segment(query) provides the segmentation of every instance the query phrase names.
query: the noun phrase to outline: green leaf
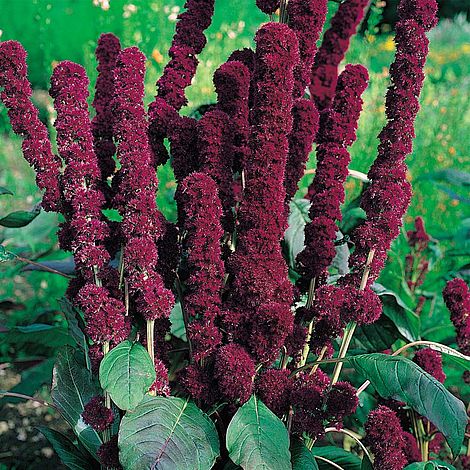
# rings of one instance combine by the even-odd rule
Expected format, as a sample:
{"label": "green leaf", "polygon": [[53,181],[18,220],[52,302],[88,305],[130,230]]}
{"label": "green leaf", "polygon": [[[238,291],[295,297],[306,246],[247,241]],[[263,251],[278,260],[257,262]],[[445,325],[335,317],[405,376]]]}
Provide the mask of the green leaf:
{"label": "green leaf", "polygon": [[371,288],[377,293],[381,300],[383,305],[383,314],[387,316],[396,326],[401,335],[409,341],[414,341],[419,339],[420,326],[420,322],[419,318],[406,304],[397,294],[378,283],[374,283]]}
{"label": "green leaf", "polygon": [[135,409],[126,413],[122,420],[119,433],[120,460],[125,470],[145,470],[149,469],[170,470],[207,470],[211,469],[219,455],[219,441],[217,431],[212,420],[193,403],[176,397],[151,397],[147,396]]}
{"label": "green leaf", "polygon": [[0,244],[0,262],[6,262],[15,259],[15,255],[12,253],[6,250],[4,246]]}
{"label": "green leaf", "polygon": [[464,404],[445,389],[442,384],[411,361],[406,358],[375,353],[374,354],[354,356],[349,359],[350,364],[363,376],[369,380],[380,395],[384,398],[392,398],[406,403],[421,415],[429,419],[445,436],[454,455],[458,454],[463,441],[467,422],[467,416]]}
{"label": "green leaf", "polygon": [[36,205],[31,211],[15,211],[0,219],[0,225],[9,228],[18,228],[23,227],[27,225],[33,221],[39,214],[41,209],[40,205]]}
{"label": "green leaf", "polygon": [[382,315],[377,321],[369,325],[362,325],[356,329],[350,348],[351,351],[357,350],[366,353],[370,352],[383,351],[390,348],[401,335],[399,333],[394,323],[389,318],[384,315]]}
{"label": "green leaf", "polygon": [[122,222],[123,219],[121,215],[118,210],[114,209],[103,209],[102,212],[105,217],[109,220],[115,222]]}
{"label": "green leaf", "polygon": [[306,224],[310,221],[308,214],[311,202],[306,199],[295,199],[290,202],[290,212],[288,220],[288,227],[285,233],[284,239],[287,247],[289,264],[291,268],[295,268],[295,260],[298,253],[304,249],[304,229]]}
{"label": "green leaf", "polygon": [[110,351],[101,362],[99,372],[100,383],[103,389],[109,394],[116,405],[123,410],[127,410],[135,408],[142,400],[145,394],[156,379],[155,367],[146,349],[139,343],[126,340],[121,343]]}
{"label": "green leaf", "polygon": [[437,461],[421,462],[416,462],[409,465],[404,468],[404,470],[438,470],[436,469],[445,470],[445,469],[452,470],[456,470],[455,467],[448,463],[435,460]]}
{"label": "green leaf", "polygon": [[13,193],[9,190],[6,188],[0,186],[0,195],[13,195]]}
{"label": "green leaf", "polygon": [[100,395],[100,390],[94,383],[90,372],[81,364],[77,361],[74,349],[67,345],[59,354],[54,369],[51,393],[52,401],[59,410],[62,416],[70,425],[80,441],[89,452],[95,455],[98,448],[102,442],[100,436],[89,426],[85,424],[81,416],[85,406],[93,396]]}
{"label": "green leaf", "polygon": [[266,407],[254,394],[236,413],[232,419],[227,429],[226,444],[229,456],[233,462],[245,469],[285,470],[291,467],[289,445],[289,436],[287,430],[281,420]]}
{"label": "green leaf", "polygon": [[[88,343],[86,338],[83,332],[84,324],[80,312],[66,297],[59,300],[59,304],[61,309],[64,314],[67,321],[69,334],[80,348],[84,351],[86,361],[88,370],[90,368],[88,354]],[[79,325],[82,324],[82,327]]]}
{"label": "green leaf", "polygon": [[43,426],[37,428],[46,438],[50,443],[63,464],[72,470],[87,470],[99,468],[99,466],[86,454],[80,449],[67,437],[61,433]]}
{"label": "green leaf", "polygon": [[17,326],[13,327],[4,335],[0,335],[0,344],[5,343],[15,343],[15,346],[19,348],[28,343],[38,345],[46,346],[50,348],[55,348],[72,343],[65,328],[58,325],[51,325],[39,323],[34,324],[25,326]]}
{"label": "green leaf", "polygon": [[291,448],[291,452],[292,470],[318,470],[318,466],[316,460],[311,452],[300,439],[295,439],[292,443]]}
{"label": "green leaf", "polygon": [[372,463],[367,455],[364,455],[362,461],[361,470],[374,470]]}
{"label": "green leaf", "polygon": [[324,447],[315,447],[312,449],[312,453],[316,458],[318,464],[319,470],[336,470],[336,468],[324,460],[326,459],[336,464],[345,470],[361,470],[362,462],[357,455],[334,446],[326,446]]}
{"label": "green leaf", "polygon": [[184,341],[187,341],[186,331],[184,323],[183,315],[180,302],[177,302],[174,306],[170,314],[170,318],[171,325],[170,330],[171,334],[180,339]]}

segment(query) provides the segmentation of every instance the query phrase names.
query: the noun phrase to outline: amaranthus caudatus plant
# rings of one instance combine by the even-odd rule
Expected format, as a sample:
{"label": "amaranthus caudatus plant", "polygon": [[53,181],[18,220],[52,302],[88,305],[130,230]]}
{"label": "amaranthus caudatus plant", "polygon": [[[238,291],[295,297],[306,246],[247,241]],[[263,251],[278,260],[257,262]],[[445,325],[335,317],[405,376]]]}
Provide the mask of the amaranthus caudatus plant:
{"label": "amaranthus caudatus plant", "polygon": [[[457,278],[445,288],[444,297],[457,331],[458,350],[399,331],[392,339],[378,335],[384,324],[383,289],[376,283],[393,240],[397,237],[412,194],[405,159],[411,151],[428,46],[426,34],[437,22],[435,0],[400,0],[395,40],[396,48],[385,105],[387,122],[379,135],[378,154],[365,180],[360,205],[365,216],[347,236],[339,232],[346,177],[358,175],[348,167],[369,74],[362,65],[339,66],[367,5],[366,0],[344,0],[317,48],[327,13],[327,0],[256,1],[257,6],[271,18],[255,34],[255,48],[235,51],[213,74],[217,99],[198,120],[180,112],[188,103],[184,92],[194,78],[214,9],[214,0],[188,0],[178,21],[169,54],[170,59],[156,85],[156,97],[147,109],[144,105],[145,56],[136,47],[122,48],[117,37],[103,33],[96,49],[98,75],[93,100],[93,119],[88,108],[88,79],[82,66],[65,60],[53,69],[50,91],[56,113],[56,152],[31,100],[24,48],[16,41],[0,42],[0,85],[13,130],[23,137],[23,155],[36,171],[38,187],[44,191],[42,208],[60,213],[59,247],[73,253],[75,268],[63,305],[77,346],[63,348],[56,363],[52,387],[52,402],[75,432],[75,442],[51,429],[45,434],[69,468],[177,469],[265,469],[370,468],[388,470],[455,467],[435,457],[446,450],[448,463],[463,453],[467,415],[464,404],[443,387],[442,352],[468,370],[470,301],[468,286]],[[176,179],[177,223],[167,221],[156,204],[157,168],[169,160]],[[316,172],[305,198],[292,202],[314,143],[316,151]],[[356,351],[354,334],[369,337],[370,349]],[[352,252],[339,271],[337,259]],[[419,348],[410,361],[407,357],[414,347]],[[304,217],[294,217],[301,206]],[[109,209],[120,216],[109,219]]]}

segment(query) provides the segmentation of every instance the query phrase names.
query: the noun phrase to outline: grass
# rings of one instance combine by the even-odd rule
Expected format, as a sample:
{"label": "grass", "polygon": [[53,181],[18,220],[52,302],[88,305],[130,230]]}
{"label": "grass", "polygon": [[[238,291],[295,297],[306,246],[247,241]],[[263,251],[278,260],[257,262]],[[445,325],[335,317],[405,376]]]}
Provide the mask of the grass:
{"label": "grass", "polygon": [[[93,52],[99,32],[112,31],[120,35],[124,46],[137,44],[148,56],[148,69],[146,77],[146,101],[150,102],[155,92],[155,83],[166,61],[166,51],[170,44],[176,16],[182,5],[182,1],[150,2],[142,0],[130,4],[121,0],[112,0],[110,11],[105,11],[89,2],[58,1],[51,3],[40,0],[11,2],[0,0],[0,8],[9,20],[4,22],[1,40],[13,38],[21,41],[29,52],[30,75],[36,87],[34,98],[49,122],[53,121],[51,102],[45,90],[53,65],[63,59],[76,60],[84,65],[93,84],[96,76]],[[427,77],[421,99],[422,108],[416,123],[416,137],[413,153],[408,159],[410,179],[414,187],[414,196],[404,224],[409,227],[416,215],[424,216],[429,231],[436,238],[453,235],[463,220],[470,217],[469,205],[462,200],[464,187],[440,185],[449,192],[438,189],[435,181],[423,179],[423,175],[449,168],[470,171],[468,140],[470,125],[470,26],[460,18],[456,21],[444,21],[430,34],[431,48],[426,70]],[[370,72],[370,84],[364,95],[364,111],[359,122],[358,139],[351,149],[352,159],[351,167],[366,173],[376,154],[377,136],[384,122],[384,97],[388,81],[388,65],[393,59],[394,45],[392,36],[365,35],[353,38],[346,62],[364,64]],[[213,71],[226,59],[232,50],[252,45],[253,34],[266,17],[245,0],[217,0],[214,22],[208,31],[208,45],[200,57],[200,65],[194,83],[188,90],[189,105],[187,112],[202,104],[215,101],[215,95],[211,79]],[[34,182],[34,174],[22,157],[20,140],[11,133],[5,110],[0,108],[0,127],[2,138],[0,145],[0,184],[14,192],[14,196],[2,196],[0,200],[0,215],[19,209],[28,209],[41,199]],[[0,299],[25,304],[26,309],[14,314],[15,321],[31,319],[38,309],[55,309],[65,287],[63,280],[35,272],[20,275],[19,266],[9,264],[2,267],[0,274],[6,281],[0,284]],[[33,258],[62,257],[55,252],[57,216],[43,213],[26,229],[7,229],[0,231],[4,244]],[[172,197],[175,188],[170,167],[159,168],[160,186],[158,201],[166,216],[174,219],[175,213]],[[441,261],[440,276],[457,267],[461,258]],[[359,189],[356,181],[350,179],[347,183],[348,199],[352,198]],[[311,174],[302,180],[299,195],[303,194],[311,179]],[[314,153],[308,166],[314,167]],[[398,258],[403,251],[398,247]]]}

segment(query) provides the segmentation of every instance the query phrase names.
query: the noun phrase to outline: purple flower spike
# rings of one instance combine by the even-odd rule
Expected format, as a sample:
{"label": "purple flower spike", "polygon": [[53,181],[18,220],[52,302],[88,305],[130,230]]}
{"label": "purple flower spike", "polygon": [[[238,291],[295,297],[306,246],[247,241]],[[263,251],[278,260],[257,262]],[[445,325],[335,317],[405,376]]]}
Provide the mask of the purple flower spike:
{"label": "purple flower spike", "polygon": [[180,214],[180,221],[185,238],[183,245],[183,249],[187,257],[186,264],[187,278],[182,278],[186,287],[183,301],[185,309],[191,321],[188,332],[193,348],[193,356],[195,360],[199,360],[213,353],[220,344],[222,339],[221,333],[215,325],[219,317],[222,302],[221,295],[224,282],[224,266],[221,256],[221,240],[223,236],[223,232],[220,221],[222,214],[222,210],[216,183],[208,175],[201,173],[192,173],[179,185],[176,197]]}
{"label": "purple flower spike", "polygon": [[36,182],[39,189],[44,191],[42,206],[46,211],[61,211],[60,177],[62,164],[60,159],[53,154],[46,126],[39,120],[38,111],[31,102],[32,89],[27,77],[26,52],[21,44],[15,41],[0,42],[0,87],[4,88],[1,94],[1,99],[8,110],[8,114],[14,132],[24,138],[22,148],[24,157],[36,172]]}
{"label": "purple flower spike", "polygon": [[299,42],[300,63],[296,67],[294,71],[295,80],[294,93],[295,98],[303,97],[306,89],[310,84],[311,78],[311,71],[317,49],[317,43],[325,22],[327,10],[327,0],[290,0],[287,5],[287,9],[289,18],[288,24],[296,34]]}
{"label": "purple flower spike", "polygon": [[363,16],[364,10],[368,3],[368,0],[347,0],[341,3],[336,13],[332,19],[330,27],[324,34],[322,43],[316,55],[312,70],[310,90],[312,96],[320,111],[328,107],[334,96],[338,75],[338,66],[343,59],[348,48],[351,36],[355,34],[357,27]]}
{"label": "purple flower spike", "polygon": [[125,272],[129,285],[129,291],[133,295],[137,312],[147,320],[153,320],[168,317],[175,301],[172,292],[165,287],[164,282],[157,270],[158,250],[156,244],[163,234],[162,217],[156,206],[155,196],[158,184],[147,134],[148,128],[143,103],[144,90],[145,56],[135,47],[122,50],[116,64],[116,90],[113,108],[116,115],[115,134],[118,141],[118,155],[121,165],[118,179],[119,183],[118,198],[114,201],[123,216],[122,231],[125,242],[123,251]]}
{"label": "purple flower spike", "polygon": [[94,140],[94,146],[96,155],[102,174],[103,181],[115,172],[115,163],[113,157],[115,153],[116,149],[113,139],[113,124],[114,116],[111,107],[111,103],[114,93],[114,69],[117,57],[121,49],[119,40],[113,33],[107,33],[100,36],[95,54],[98,62],[97,72],[99,72],[97,77],[93,105],[96,111],[96,114],[92,121],[92,129]]}

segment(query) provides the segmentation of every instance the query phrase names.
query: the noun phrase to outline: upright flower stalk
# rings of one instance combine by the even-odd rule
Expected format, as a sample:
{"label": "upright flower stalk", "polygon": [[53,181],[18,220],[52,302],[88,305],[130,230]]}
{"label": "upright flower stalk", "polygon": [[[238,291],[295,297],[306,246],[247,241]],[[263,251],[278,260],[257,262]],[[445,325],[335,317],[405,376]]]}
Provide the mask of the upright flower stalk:
{"label": "upright flower stalk", "polygon": [[27,75],[26,52],[21,44],[15,41],[5,41],[0,44],[0,87],[4,88],[1,94],[1,99],[8,110],[8,114],[14,132],[23,137],[22,149],[24,157],[36,172],[36,183],[39,189],[44,191],[42,203],[42,207],[47,211],[59,211],[61,207],[61,195],[60,186],[62,162],[60,158],[53,154],[46,126],[40,121],[37,110],[31,101],[32,91]]}
{"label": "upright flower stalk", "polygon": [[388,121],[379,136],[378,154],[368,174],[371,183],[364,193],[360,203],[367,215],[367,220],[351,236],[356,248],[350,260],[351,272],[346,282],[351,283],[354,278],[357,285],[370,250],[374,250],[375,254],[371,268],[368,284],[372,283],[377,277],[384,264],[387,252],[394,238],[398,235],[403,216],[408,206],[411,196],[411,187],[406,178],[406,170],[405,157],[411,152],[414,133],[414,120],[419,108],[419,96],[424,78],[423,68],[428,50],[428,41],[425,33],[437,23],[437,4],[431,0],[402,0],[399,6],[399,21],[396,26],[396,42],[397,48],[395,59],[390,68],[391,82],[386,95],[386,113]]}
{"label": "upright flower stalk", "polygon": [[232,293],[230,301],[231,316],[227,318],[227,327],[240,342],[246,345],[257,361],[272,362],[293,327],[293,319],[290,309],[292,298],[292,287],[287,275],[287,266],[282,256],[280,243],[286,227],[284,176],[288,149],[288,135],[292,128],[292,110],[293,70],[298,61],[298,46],[296,36],[286,24],[268,23],[261,28],[256,35],[255,78],[257,85],[252,115],[251,158],[245,163],[245,177],[246,183],[244,197],[239,210],[236,251],[229,260]]}
{"label": "upright flower stalk", "polygon": [[98,62],[98,76],[96,81],[95,92],[93,103],[96,113],[92,121],[92,130],[94,141],[94,146],[95,152],[102,175],[101,176],[103,182],[115,172],[115,162],[113,158],[116,148],[113,138],[113,132],[114,116],[111,104],[114,94],[114,69],[116,64],[116,60],[121,48],[119,39],[111,33],[107,33],[100,36],[95,54]]}
{"label": "upright flower stalk", "polygon": [[214,0],[187,0],[184,6],[186,10],[178,16],[178,21],[176,26],[176,30],[169,53],[170,59],[157,83],[158,93],[158,97],[163,98],[166,102],[177,110],[186,105],[187,101],[185,94],[185,90],[190,84],[196,72],[198,61],[196,57],[203,49],[206,43],[204,31],[210,26],[214,9]]}
{"label": "upright flower stalk", "polygon": [[311,71],[317,49],[317,42],[321,33],[326,18],[327,10],[327,0],[290,0],[287,4],[288,24],[292,30],[296,33],[298,39],[300,59],[299,64],[295,67],[294,72],[295,83],[294,84],[294,98],[299,98],[304,96],[305,92],[311,81]]}
{"label": "upright flower stalk", "polygon": [[184,266],[181,270],[180,280],[184,283],[185,289],[181,302],[188,320],[188,336],[191,343],[193,359],[199,361],[214,353],[216,349],[222,343],[222,335],[218,328],[220,320],[222,304],[222,291],[224,283],[224,264],[222,260],[221,242],[224,232],[221,225],[222,209],[218,194],[217,185],[211,177],[203,173],[192,173],[179,185],[176,196],[180,215],[180,224],[184,238],[183,249],[185,256]]}
{"label": "upright flower stalk", "polygon": [[[349,260],[351,272],[341,279],[341,283],[353,298],[357,296],[363,297],[367,292],[371,292],[370,302],[363,302],[369,317],[376,313],[380,314],[375,306],[378,297],[369,290],[370,286],[378,276],[385,262],[388,250],[394,238],[398,235],[400,227],[411,197],[411,187],[406,178],[406,170],[405,157],[412,151],[412,140],[414,136],[414,120],[419,108],[419,96],[424,78],[423,70],[428,50],[428,42],[425,32],[437,24],[437,3],[433,0],[401,0],[398,10],[400,20],[396,25],[396,35],[395,39],[397,47],[395,59],[390,68],[391,82],[386,95],[386,114],[388,121],[379,136],[378,155],[367,175],[372,182],[361,197],[361,206],[367,214],[367,220],[352,233],[351,238],[356,248]],[[339,357],[344,357],[346,353],[357,323],[357,315],[352,315],[345,331],[340,349]],[[338,379],[343,364],[339,361],[334,368],[333,381]]]}
{"label": "upright flower stalk", "polygon": [[298,255],[297,260],[301,274],[308,280],[318,278],[324,274],[335,256],[336,222],[341,219],[341,213],[340,206],[344,200],[344,183],[346,179],[350,157],[347,147],[353,143],[356,137],[357,124],[363,101],[361,96],[367,86],[368,78],[367,70],[359,65],[348,65],[340,76],[336,89],[335,98],[330,109],[322,114],[319,132],[317,138],[318,143],[317,152],[317,167],[314,179],[309,189],[308,195],[312,202],[309,212],[311,220],[305,228],[305,249]]}
{"label": "upright flower stalk", "polygon": [[217,103],[217,108],[227,114],[230,119],[230,147],[229,151],[233,159],[232,167],[235,172],[239,172],[243,169],[244,165],[250,154],[249,141],[249,103],[250,81],[252,73],[248,67],[242,62],[237,60],[233,60],[223,64],[215,71],[213,79],[218,98]]}
{"label": "upright flower stalk", "polygon": [[164,282],[157,270],[158,255],[157,242],[161,237],[163,231],[161,215],[157,209],[155,197],[158,185],[155,169],[152,164],[152,156],[147,137],[148,128],[143,103],[144,89],[145,57],[135,46],[122,50],[118,57],[115,72],[115,95],[113,106],[116,118],[114,131],[118,144],[118,156],[121,166],[117,179],[119,185],[114,202],[123,217],[122,230],[124,241],[123,253],[125,278],[128,284],[129,292],[134,301],[135,313],[143,317],[147,324],[147,345],[151,357],[155,358],[153,337],[155,321],[167,320],[174,302],[173,293],[165,287]]}
{"label": "upright flower stalk", "polygon": [[314,64],[312,68],[311,75],[310,93],[317,106],[320,111],[328,107],[333,99],[338,77],[338,66],[343,59],[348,48],[351,36],[355,34],[357,27],[363,16],[364,10],[368,3],[368,0],[347,0],[341,3],[336,13],[332,19],[330,27],[325,33],[323,37],[322,43],[315,57]]}
{"label": "upright flower stalk", "polygon": [[64,212],[67,218],[67,226],[71,239],[71,247],[82,287],[74,299],[82,309],[85,315],[87,335],[96,343],[102,344],[104,349],[108,349],[109,342],[118,343],[127,337],[130,331],[130,321],[125,316],[125,307],[121,300],[113,297],[108,289],[102,285],[110,257],[104,245],[108,232],[108,228],[100,213],[105,200],[99,184],[101,174],[93,147],[93,139],[87,106],[88,88],[88,80],[82,66],[66,61],[56,66],[52,75],[50,93],[54,100],[57,117],[54,125],[57,131],[57,146],[60,154],[66,165],[63,178]]}

